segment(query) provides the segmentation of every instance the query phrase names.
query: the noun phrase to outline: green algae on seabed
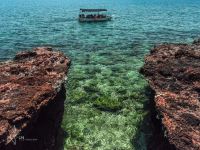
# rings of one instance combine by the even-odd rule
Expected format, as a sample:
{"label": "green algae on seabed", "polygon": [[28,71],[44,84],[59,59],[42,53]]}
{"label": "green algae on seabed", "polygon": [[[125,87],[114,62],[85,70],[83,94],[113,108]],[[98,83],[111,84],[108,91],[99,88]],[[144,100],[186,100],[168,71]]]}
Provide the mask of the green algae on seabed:
{"label": "green algae on seabed", "polygon": [[117,99],[112,99],[108,96],[106,97],[100,97],[95,100],[93,104],[95,107],[103,111],[107,111],[114,112],[118,111],[123,108],[122,102],[121,102]]}
{"label": "green algae on seabed", "polygon": [[[102,51],[92,53],[86,58],[90,60],[90,63],[78,59],[78,63],[74,62],[68,74],[67,93],[68,97],[65,106],[65,112],[62,125],[63,129],[68,133],[68,137],[65,140],[64,149],[69,150],[111,150],[127,150],[136,149],[145,150],[147,144],[145,143],[146,139],[145,133],[140,132],[139,127],[141,123],[148,114],[148,111],[143,108],[149,100],[145,94],[145,87],[148,85],[138,71],[143,64],[143,58],[126,55],[118,51],[112,51],[111,54],[102,53]],[[133,140],[138,132],[141,136],[137,139],[139,144],[135,145]]]}

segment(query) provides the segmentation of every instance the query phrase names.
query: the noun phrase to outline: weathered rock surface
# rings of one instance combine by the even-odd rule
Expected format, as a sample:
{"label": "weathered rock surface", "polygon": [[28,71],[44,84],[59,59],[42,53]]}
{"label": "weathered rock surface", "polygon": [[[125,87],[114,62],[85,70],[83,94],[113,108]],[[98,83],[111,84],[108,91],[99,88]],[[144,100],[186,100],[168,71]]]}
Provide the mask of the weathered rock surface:
{"label": "weathered rock surface", "polygon": [[6,62],[0,64],[0,149],[28,149],[48,149],[55,149],[57,132],[60,126],[61,121],[64,108],[65,92],[64,83],[70,62],[70,60],[65,57],[63,53],[52,51],[52,48],[40,47],[33,49],[33,51],[22,52],[17,54],[13,61]]}
{"label": "weathered rock surface", "polygon": [[159,45],[152,49],[150,54],[145,58],[145,64],[141,71],[147,78],[151,87],[155,92],[155,96],[154,100],[157,111],[160,116],[162,125],[164,129],[165,135],[169,142],[175,149],[182,150],[200,150],[200,40],[196,40],[193,44],[189,45],[185,44],[167,44]]}

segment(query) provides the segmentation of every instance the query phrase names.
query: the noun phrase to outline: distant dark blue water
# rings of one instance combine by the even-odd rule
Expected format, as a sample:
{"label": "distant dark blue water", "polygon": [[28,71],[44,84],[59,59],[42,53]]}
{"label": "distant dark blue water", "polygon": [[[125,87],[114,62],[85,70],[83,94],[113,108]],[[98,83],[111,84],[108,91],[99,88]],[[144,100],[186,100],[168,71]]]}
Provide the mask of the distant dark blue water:
{"label": "distant dark blue water", "polygon": [[[106,149],[110,150],[117,149],[123,150],[134,149],[146,149],[149,134],[139,131],[138,127],[145,117],[149,114],[148,110],[144,109],[144,105],[148,103],[148,99],[145,95],[146,82],[138,72],[139,68],[143,65],[143,57],[155,43],[171,42],[175,43],[179,42],[190,43],[195,38],[200,36],[200,0],[107,0],[24,0],[0,0],[0,60],[11,59],[18,51],[38,46],[51,46],[62,51],[72,59],[72,65],[68,77],[67,90],[68,97],[66,101],[66,109],[63,122],[63,128],[69,135],[65,140],[64,149],[98,149],[102,150]],[[77,19],[80,8],[107,8],[113,16],[113,21],[102,23],[79,23]],[[93,106],[98,100],[109,101],[116,101],[122,105],[122,109],[116,113],[100,111]],[[132,141],[139,132],[139,136],[138,141]]]}

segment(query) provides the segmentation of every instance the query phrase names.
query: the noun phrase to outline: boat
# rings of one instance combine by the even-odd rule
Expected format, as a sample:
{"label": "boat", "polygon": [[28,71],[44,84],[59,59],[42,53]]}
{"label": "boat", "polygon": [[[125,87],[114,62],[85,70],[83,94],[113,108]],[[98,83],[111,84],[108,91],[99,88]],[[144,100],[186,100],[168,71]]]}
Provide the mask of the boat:
{"label": "boat", "polygon": [[79,18],[79,22],[98,22],[109,21],[113,18],[109,15],[108,16],[107,9],[80,9]]}

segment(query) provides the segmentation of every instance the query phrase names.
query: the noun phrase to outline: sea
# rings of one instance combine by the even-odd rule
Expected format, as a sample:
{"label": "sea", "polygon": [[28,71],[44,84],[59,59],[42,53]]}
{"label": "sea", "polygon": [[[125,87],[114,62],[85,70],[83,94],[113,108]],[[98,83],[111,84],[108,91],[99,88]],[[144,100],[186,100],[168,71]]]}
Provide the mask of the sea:
{"label": "sea", "polygon": [[[34,47],[43,46],[49,46],[61,51],[71,59],[72,63],[68,73],[68,79],[66,83],[67,97],[65,101],[65,110],[62,123],[62,143],[59,149],[66,150],[146,150],[152,137],[152,124],[150,117],[150,95],[148,83],[145,79],[139,72],[144,63],[144,58],[155,45],[163,43],[192,43],[192,41],[200,36],[200,0],[33,0],[0,0],[0,61],[11,60],[17,52],[24,50],[29,50]],[[112,17],[112,21],[95,23],[78,23],[79,8],[106,8]]]}

